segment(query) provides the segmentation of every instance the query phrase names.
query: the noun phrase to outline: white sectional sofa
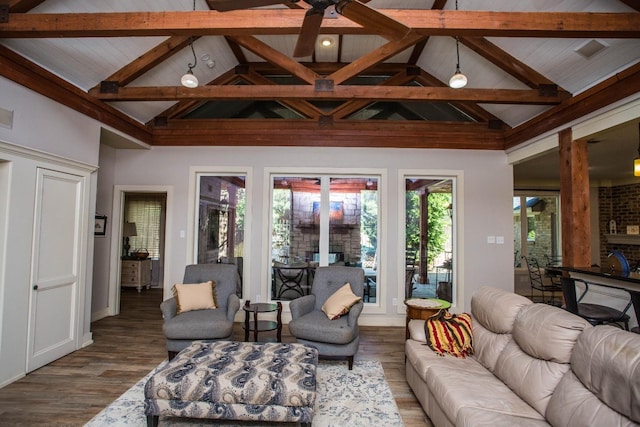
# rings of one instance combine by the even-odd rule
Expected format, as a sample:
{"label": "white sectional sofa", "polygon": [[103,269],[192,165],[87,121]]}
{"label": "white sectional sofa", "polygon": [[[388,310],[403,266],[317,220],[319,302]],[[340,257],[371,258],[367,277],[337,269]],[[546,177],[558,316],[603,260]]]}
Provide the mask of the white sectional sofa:
{"label": "white sectional sofa", "polygon": [[448,355],[444,357],[436,355],[426,344],[423,320],[412,320],[409,326],[411,338],[406,341],[406,377],[410,386],[433,423],[436,427],[447,426],[638,426],[640,422],[640,336],[611,326],[592,326],[584,320],[559,308],[543,304],[535,304],[521,296],[491,287],[483,287],[473,296],[471,306],[474,356],[461,359]]}

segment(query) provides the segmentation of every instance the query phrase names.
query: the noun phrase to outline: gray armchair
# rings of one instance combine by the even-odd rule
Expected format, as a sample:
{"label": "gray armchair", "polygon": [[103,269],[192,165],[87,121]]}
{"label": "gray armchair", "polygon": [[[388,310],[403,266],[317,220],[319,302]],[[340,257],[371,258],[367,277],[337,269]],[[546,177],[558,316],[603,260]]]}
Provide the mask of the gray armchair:
{"label": "gray armchair", "polygon": [[193,340],[214,340],[231,339],[235,315],[240,307],[240,300],[236,294],[236,290],[240,279],[236,266],[232,264],[197,264],[186,266],[183,282],[185,284],[201,283],[211,280],[215,281],[217,301],[219,308],[215,309],[189,311],[177,314],[177,306],[175,298],[170,298],[162,302],[160,306],[164,320],[163,331],[167,339],[166,345],[170,361],[179,351],[189,346]]}
{"label": "gray armchair", "polygon": [[288,326],[291,334],[296,338],[297,342],[310,345],[318,349],[320,357],[347,357],[349,369],[352,370],[354,355],[358,352],[359,342],[358,320],[364,305],[362,300],[351,307],[348,314],[331,321],[322,310],[322,306],[329,297],[346,283],[350,282],[353,293],[358,296],[363,297],[364,272],[361,268],[340,266],[318,267],[315,273],[311,294],[292,300],[289,305],[292,319]]}

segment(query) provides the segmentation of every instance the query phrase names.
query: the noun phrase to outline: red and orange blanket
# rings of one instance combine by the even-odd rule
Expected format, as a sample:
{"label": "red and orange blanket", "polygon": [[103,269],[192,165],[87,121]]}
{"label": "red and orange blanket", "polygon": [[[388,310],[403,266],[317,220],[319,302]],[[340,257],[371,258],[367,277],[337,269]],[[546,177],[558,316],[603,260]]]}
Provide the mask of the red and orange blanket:
{"label": "red and orange blanket", "polygon": [[447,353],[460,358],[464,358],[473,354],[472,340],[473,340],[471,317],[468,313],[456,314],[451,314],[445,308],[425,321],[425,333],[428,346],[437,354],[441,356]]}

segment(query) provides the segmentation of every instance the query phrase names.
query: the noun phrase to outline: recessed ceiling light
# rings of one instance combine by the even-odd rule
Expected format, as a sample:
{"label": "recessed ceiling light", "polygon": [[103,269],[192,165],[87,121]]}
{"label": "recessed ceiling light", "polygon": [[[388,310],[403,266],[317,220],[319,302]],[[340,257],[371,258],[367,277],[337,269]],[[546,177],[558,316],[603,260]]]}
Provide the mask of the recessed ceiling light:
{"label": "recessed ceiling light", "polygon": [[321,39],[321,45],[324,47],[329,47],[333,45],[333,40],[330,38],[325,38]]}

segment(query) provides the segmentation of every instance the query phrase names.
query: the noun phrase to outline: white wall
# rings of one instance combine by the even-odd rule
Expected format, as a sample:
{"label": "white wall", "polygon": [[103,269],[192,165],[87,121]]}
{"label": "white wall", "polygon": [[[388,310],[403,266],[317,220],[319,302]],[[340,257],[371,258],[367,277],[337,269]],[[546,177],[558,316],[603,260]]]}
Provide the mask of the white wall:
{"label": "white wall", "polygon": [[102,144],[99,151],[100,159],[97,184],[96,215],[107,215],[107,226],[105,236],[95,238],[94,243],[93,288],[91,304],[91,320],[96,320],[107,316],[109,311],[109,278],[111,266],[111,260],[110,255],[112,239],[111,228],[120,226],[114,223],[112,214],[114,177],[116,150],[106,145]]}
{"label": "white wall", "polygon": [[[404,242],[399,242],[397,231],[399,216],[397,206],[403,194],[397,194],[399,170],[405,169],[431,171],[462,171],[462,179],[458,181],[461,198],[458,209],[463,222],[459,225],[460,243],[458,279],[459,301],[456,311],[469,311],[471,294],[482,285],[491,285],[513,291],[513,233],[511,207],[512,187],[512,167],[508,165],[505,153],[495,151],[394,149],[278,147],[154,147],[149,151],[117,150],[114,183],[122,185],[172,185],[174,189],[174,203],[167,207],[173,217],[172,228],[167,232],[173,242],[168,276],[165,281],[165,291],[174,283],[181,282],[185,264],[194,262],[188,258],[187,238],[181,238],[181,230],[188,234],[189,214],[189,178],[191,166],[243,167],[252,169],[253,183],[248,183],[253,210],[247,213],[251,220],[250,250],[245,255],[247,296],[252,299],[257,295],[267,295],[267,273],[271,261],[262,249],[266,233],[263,219],[268,216],[268,199],[264,194],[265,169],[289,166],[297,170],[323,168],[351,170],[365,168],[386,171],[389,182],[384,209],[387,241],[387,290],[381,313],[369,314],[372,310],[365,310],[362,324],[404,324],[404,308],[401,303],[403,284],[397,285],[397,278],[404,278],[404,265],[398,270],[396,259],[399,250],[404,250]],[[487,244],[487,236],[504,236],[505,245]],[[392,305],[393,297],[400,301],[398,308]]]}
{"label": "white wall", "polygon": [[13,112],[13,125],[11,129],[0,126],[0,140],[27,147],[93,165],[98,165],[100,129],[99,122],[68,108],[0,76],[0,107]]}

